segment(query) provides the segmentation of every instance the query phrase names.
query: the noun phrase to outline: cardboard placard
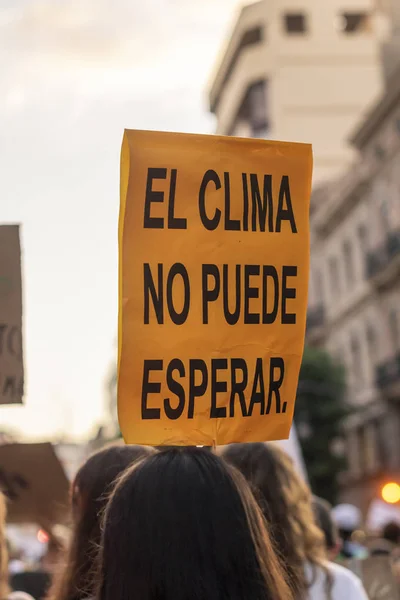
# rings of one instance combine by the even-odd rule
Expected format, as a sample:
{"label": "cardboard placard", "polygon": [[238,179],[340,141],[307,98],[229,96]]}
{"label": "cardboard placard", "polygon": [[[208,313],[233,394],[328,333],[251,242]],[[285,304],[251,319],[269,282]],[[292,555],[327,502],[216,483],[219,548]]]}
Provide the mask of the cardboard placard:
{"label": "cardboard placard", "polygon": [[126,442],[153,445],[210,445],[281,439],[289,437],[305,333],[309,262],[309,204],[312,169],[312,151],[309,145],[223,137],[139,131],[125,131],[121,159],[121,201],[119,235],[120,258],[118,396],[120,427]]}
{"label": "cardboard placard", "polygon": [[20,242],[18,225],[2,225],[0,229],[0,404],[11,404],[22,403],[23,395],[23,356],[22,333],[22,295]]}
{"label": "cardboard placard", "polygon": [[50,443],[26,444],[12,444],[0,445],[0,489],[8,498],[7,519],[8,523],[36,523],[50,529],[53,525],[64,522],[68,512],[69,496],[69,482],[55,451]]}

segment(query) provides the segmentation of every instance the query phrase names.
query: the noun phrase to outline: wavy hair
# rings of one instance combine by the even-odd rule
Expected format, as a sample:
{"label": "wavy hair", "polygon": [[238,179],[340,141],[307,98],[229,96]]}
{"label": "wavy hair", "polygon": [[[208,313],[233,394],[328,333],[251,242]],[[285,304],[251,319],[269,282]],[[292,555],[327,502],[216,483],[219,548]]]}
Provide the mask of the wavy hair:
{"label": "wavy hair", "polygon": [[[326,548],[323,533],[316,525],[313,511],[311,491],[298,474],[290,457],[276,444],[252,443],[250,444],[239,444],[228,446],[222,453],[224,459],[239,470],[248,481],[268,523],[272,539],[288,575],[289,582],[298,599],[306,598],[309,587],[315,579],[317,568],[321,568],[326,574],[326,595],[328,600],[331,598],[332,578],[326,566]],[[305,566],[308,562],[314,575],[312,581],[306,581]]]}
{"label": "wavy hair", "polygon": [[101,538],[101,520],[110,494],[117,478],[136,461],[153,453],[153,449],[140,446],[124,446],[114,445],[106,448],[92,455],[79,470],[72,485],[71,499],[73,518],[73,527],[72,536],[63,567],[57,575],[46,600],[82,600],[93,596],[96,584],[95,579],[97,568],[97,556]]}

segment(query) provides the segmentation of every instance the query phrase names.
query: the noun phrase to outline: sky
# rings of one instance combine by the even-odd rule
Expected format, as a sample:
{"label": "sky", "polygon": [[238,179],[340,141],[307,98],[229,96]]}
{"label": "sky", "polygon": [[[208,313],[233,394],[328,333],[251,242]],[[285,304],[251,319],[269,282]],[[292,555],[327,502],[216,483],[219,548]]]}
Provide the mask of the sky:
{"label": "sky", "polygon": [[78,438],[94,433],[98,425],[106,419],[106,382],[115,360],[117,323],[117,226],[119,203],[119,152],[124,127],[191,132],[213,132],[214,122],[207,110],[206,93],[208,81],[239,5],[238,0],[26,0],[0,0],[0,223],[20,223],[23,254],[24,333],[26,393],[23,407],[0,407],[0,429],[10,428],[32,439],[57,438],[62,435]]}

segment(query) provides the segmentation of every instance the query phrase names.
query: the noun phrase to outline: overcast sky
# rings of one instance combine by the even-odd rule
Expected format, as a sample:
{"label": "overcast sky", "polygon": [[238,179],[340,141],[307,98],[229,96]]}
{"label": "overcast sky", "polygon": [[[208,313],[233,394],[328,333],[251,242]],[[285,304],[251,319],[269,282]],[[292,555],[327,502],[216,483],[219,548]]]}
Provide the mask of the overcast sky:
{"label": "overcast sky", "polygon": [[31,437],[37,438],[61,434],[81,436],[93,431],[104,416],[105,382],[115,356],[117,321],[117,231],[120,145],[124,128],[144,128],[193,132],[212,132],[213,122],[207,113],[205,89],[209,76],[239,4],[237,0],[0,0],[0,222],[18,222],[22,224],[24,287],[26,386],[26,403],[24,407],[0,407],[0,429],[5,426],[16,427]]}

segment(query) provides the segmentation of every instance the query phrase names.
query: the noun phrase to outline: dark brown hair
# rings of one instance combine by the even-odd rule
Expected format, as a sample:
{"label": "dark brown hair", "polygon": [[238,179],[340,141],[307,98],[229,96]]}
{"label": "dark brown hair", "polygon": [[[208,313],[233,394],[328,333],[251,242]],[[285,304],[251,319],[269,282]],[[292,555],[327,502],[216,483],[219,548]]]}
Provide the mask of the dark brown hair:
{"label": "dark brown hair", "polygon": [[99,582],[98,600],[206,600],[291,600],[292,596],[272,547],[263,517],[243,477],[219,457],[204,449],[190,448],[165,451],[143,460],[125,474],[113,493],[105,514]]}
{"label": "dark brown hair", "polygon": [[394,544],[398,545],[400,542],[400,526],[398,522],[392,521],[386,524],[383,529],[382,534],[383,538],[388,541]]}
{"label": "dark brown hair", "polygon": [[137,460],[154,452],[152,449],[139,446],[111,446],[98,452],[88,459],[78,472],[72,485],[71,501],[73,516],[73,528],[72,537],[63,568],[56,577],[48,596],[48,600],[83,600],[94,595],[94,574],[96,567],[96,560],[101,537],[101,519],[109,496],[116,478]]}
{"label": "dark brown hair", "polygon": [[326,546],[326,548],[330,551],[334,550],[337,546],[339,541],[339,532],[331,514],[332,508],[330,503],[318,497],[314,496],[313,499],[313,506],[316,522],[324,534]]}
{"label": "dark brown hair", "polygon": [[277,444],[251,443],[249,444],[235,444],[228,447],[223,451],[223,458],[238,469],[250,484],[268,523],[273,541],[284,565],[292,588],[299,599],[306,598],[309,584],[306,579],[304,567],[308,561],[315,573],[315,567],[321,567],[326,571],[327,597],[330,598],[331,580],[324,561],[326,554],[323,534],[316,525],[312,508],[311,493],[307,485],[297,473],[291,459]]}

